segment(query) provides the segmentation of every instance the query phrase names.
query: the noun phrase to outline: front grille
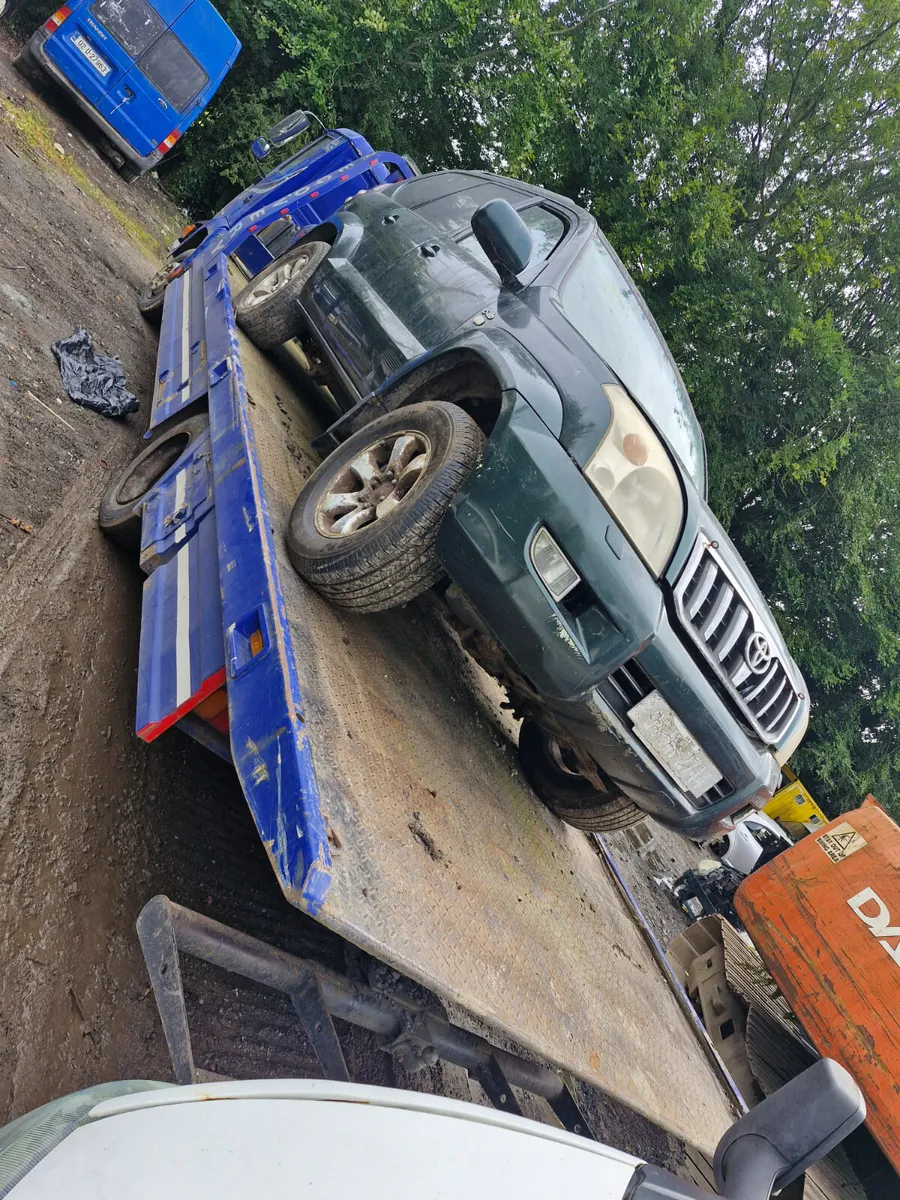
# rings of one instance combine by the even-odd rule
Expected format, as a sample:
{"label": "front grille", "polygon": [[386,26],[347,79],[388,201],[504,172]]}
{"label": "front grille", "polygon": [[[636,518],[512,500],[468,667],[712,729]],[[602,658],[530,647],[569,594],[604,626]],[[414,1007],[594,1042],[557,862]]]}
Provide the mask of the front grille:
{"label": "front grille", "polygon": [[795,716],[802,702],[781,659],[765,650],[770,644],[760,621],[710,547],[702,541],[695,550],[676,588],[675,597],[680,616],[685,626],[756,731],[767,743],[777,743]]}
{"label": "front grille", "polygon": [[633,659],[610,673],[607,681],[616,694],[625,704],[625,710],[630,709],[654,690],[654,686],[646,674],[637,662]]}

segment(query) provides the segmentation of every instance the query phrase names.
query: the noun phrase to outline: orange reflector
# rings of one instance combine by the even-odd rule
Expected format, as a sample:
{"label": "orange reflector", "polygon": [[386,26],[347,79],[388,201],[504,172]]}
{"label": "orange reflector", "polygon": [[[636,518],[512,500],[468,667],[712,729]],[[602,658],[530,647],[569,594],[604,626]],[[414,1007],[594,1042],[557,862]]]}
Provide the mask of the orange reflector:
{"label": "orange reflector", "polygon": [[370,160],[370,166],[375,166],[377,163],[377,159],[374,159]]}
{"label": "orange reflector", "polygon": [[315,191],[310,194],[310,198],[316,198],[321,194],[317,191]]}
{"label": "orange reflector", "polygon": [[256,224],[249,226],[249,232],[255,232],[258,230],[259,226]]}
{"label": "orange reflector", "polygon": [[344,174],[340,176],[340,181],[347,181],[349,178],[349,174]]}
{"label": "orange reflector", "polygon": [[196,228],[196,224],[192,223],[184,227],[181,234],[182,238],[186,236],[190,233]]}
{"label": "orange reflector", "polygon": [[48,32],[52,33],[61,26],[61,25],[71,14],[71,8],[67,5],[63,5],[46,21],[44,27]]}
{"label": "orange reflector", "polygon": [[172,131],[169,136],[157,146],[157,149],[160,153],[164,154],[173,147],[181,135],[180,131],[177,129]]}
{"label": "orange reflector", "polygon": [[250,634],[249,643],[251,656],[255,656],[261,653],[264,644],[262,632],[257,629]]}
{"label": "orange reflector", "polygon": [[280,216],[285,216],[289,214],[289,208],[283,208],[284,209],[280,210]]}

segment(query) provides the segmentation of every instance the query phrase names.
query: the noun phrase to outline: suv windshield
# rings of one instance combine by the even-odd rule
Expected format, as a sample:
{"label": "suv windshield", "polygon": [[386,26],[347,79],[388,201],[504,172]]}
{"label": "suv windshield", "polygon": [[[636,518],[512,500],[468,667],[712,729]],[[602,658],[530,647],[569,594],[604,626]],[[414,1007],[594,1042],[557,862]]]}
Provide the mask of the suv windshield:
{"label": "suv windshield", "polygon": [[705,457],[702,433],[678,369],[649,310],[615,253],[598,232],[569,275],[562,290],[561,303],[567,319],[616,374],[633,397],[657,426],[690,474],[701,494],[705,495]]}

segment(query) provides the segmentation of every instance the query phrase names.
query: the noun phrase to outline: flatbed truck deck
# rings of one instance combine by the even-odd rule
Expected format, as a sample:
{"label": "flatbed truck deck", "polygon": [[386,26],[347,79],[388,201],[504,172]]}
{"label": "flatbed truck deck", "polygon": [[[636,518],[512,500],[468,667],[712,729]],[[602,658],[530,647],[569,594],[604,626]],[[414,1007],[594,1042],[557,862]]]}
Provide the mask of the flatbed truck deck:
{"label": "flatbed truck deck", "polygon": [[297,577],[288,560],[283,535],[296,494],[318,460],[310,444],[320,429],[314,409],[287,372],[248,342],[235,325],[232,293],[242,280],[227,263],[228,244],[197,261],[167,288],[152,426],[165,432],[174,420],[208,411],[209,424],[156,483],[142,510],[141,561],[145,571],[137,725],[147,741],[178,723],[232,761],[285,898],[354,944],[510,1037],[538,1057],[598,1087],[702,1152],[709,1153],[735,1116],[733,1099],[706,1054],[591,839],[557,820],[526,787],[490,713],[490,687],[479,697],[475,671],[427,601],[379,615],[359,615],[333,608]]}

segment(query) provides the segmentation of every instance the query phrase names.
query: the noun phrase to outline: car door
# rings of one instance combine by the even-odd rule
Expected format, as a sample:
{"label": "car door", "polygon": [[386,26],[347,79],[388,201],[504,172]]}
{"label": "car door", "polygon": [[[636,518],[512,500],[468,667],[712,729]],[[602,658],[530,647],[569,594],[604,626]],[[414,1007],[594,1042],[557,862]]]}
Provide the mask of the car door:
{"label": "car door", "polygon": [[[355,390],[362,396],[380,387],[405,364],[429,353],[482,310],[495,306],[500,286],[494,269],[472,256],[452,235],[462,228],[447,217],[449,210],[467,214],[465,222],[484,199],[467,195],[482,187],[482,181],[452,173],[417,179],[389,192],[370,192],[355,198],[342,213],[343,229],[336,245],[304,296],[307,311],[326,346]],[[429,185],[428,202],[414,209],[399,201],[421,183]]]}

